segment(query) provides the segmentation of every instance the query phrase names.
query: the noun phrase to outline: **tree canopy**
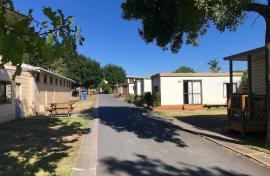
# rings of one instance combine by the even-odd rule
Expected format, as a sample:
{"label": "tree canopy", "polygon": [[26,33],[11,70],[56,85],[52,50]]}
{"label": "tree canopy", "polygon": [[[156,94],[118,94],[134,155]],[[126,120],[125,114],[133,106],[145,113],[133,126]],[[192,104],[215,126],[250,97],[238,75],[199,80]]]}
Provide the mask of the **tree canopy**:
{"label": "tree canopy", "polygon": [[221,71],[221,67],[219,65],[219,61],[215,59],[214,59],[212,60],[211,60],[207,63],[209,67],[210,72],[217,73]]}
{"label": "tree canopy", "polygon": [[182,66],[178,68],[174,71],[172,72],[177,73],[195,73],[195,70],[187,66]]}
{"label": "tree canopy", "polygon": [[145,1],[137,0],[126,0],[122,5],[123,12],[122,17],[127,20],[141,20],[142,26],[139,30],[139,34],[146,43],[155,42],[160,47],[165,50],[170,48],[173,53],[178,52],[183,43],[190,44],[197,46],[198,44],[198,36],[206,34],[209,27],[210,22],[212,22],[218,30],[222,32],[227,29],[231,31],[235,31],[238,25],[244,21],[246,16],[245,11],[251,11],[256,12],[266,17],[266,4],[262,4],[253,0],[178,0],[143,0]]}
{"label": "tree canopy", "polygon": [[80,26],[74,26],[74,18],[71,16],[66,17],[62,11],[63,10],[58,9],[54,11],[49,7],[43,7],[44,21],[36,21],[32,15],[33,10],[29,8],[29,13],[26,15],[18,13],[13,5],[13,0],[0,0],[0,53],[2,57],[0,65],[3,67],[6,63],[10,62],[17,67],[16,74],[20,74],[21,70],[21,65],[24,59],[33,58],[39,58],[40,60],[49,61],[64,56],[63,51],[75,51],[78,43],[82,44],[84,40],[81,34]]}
{"label": "tree canopy", "polygon": [[56,71],[60,74],[70,78],[76,81],[77,86],[82,86],[86,88],[97,88],[103,77],[102,73],[102,69],[99,62],[83,55],[78,55],[78,56],[70,60],[63,67],[63,64],[56,64],[60,66],[61,67],[56,69]]}
{"label": "tree canopy", "polygon": [[112,64],[107,64],[109,65],[105,65],[103,69],[104,79],[107,81],[110,86],[116,86],[114,85],[122,83],[124,82],[126,78],[126,74],[125,69],[119,66]]}

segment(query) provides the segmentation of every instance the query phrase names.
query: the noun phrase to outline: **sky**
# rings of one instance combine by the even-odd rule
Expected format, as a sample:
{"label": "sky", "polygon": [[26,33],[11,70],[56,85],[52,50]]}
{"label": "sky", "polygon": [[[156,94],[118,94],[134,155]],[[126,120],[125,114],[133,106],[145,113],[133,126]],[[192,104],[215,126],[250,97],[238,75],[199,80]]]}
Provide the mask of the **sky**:
{"label": "sky", "polygon": [[[126,71],[128,75],[147,77],[160,72],[170,72],[183,65],[188,66],[194,69],[198,72],[205,72],[209,71],[207,63],[212,59],[217,59],[220,63],[221,68],[225,71],[228,71],[228,62],[223,60],[224,57],[251,49],[264,46],[265,26],[264,20],[256,14],[249,13],[246,21],[238,28],[236,32],[227,32],[220,33],[211,25],[207,34],[199,38],[199,46],[195,47],[185,44],[177,54],[173,54],[169,51],[164,51],[154,44],[147,44],[142,40],[138,34],[138,29],[141,25],[140,22],[122,20],[121,15],[122,11],[121,4],[124,0],[33,0],[14,0],[15,8],[22,13],[27,13],[29,8],[34,9],[33,15],[36,21],[42,21],[46,18],[42,14],[42,7],[51,7],[55,9],[61,8],[66,16],[73,16],[76,24],[82,28],[82,34],[86,39],[84,45],[78,47],[78,52],[87,56],[100,62],[102,66],[111,63],[122,66]],[[246,63],[236,63],[234,69],[246,69]]]}

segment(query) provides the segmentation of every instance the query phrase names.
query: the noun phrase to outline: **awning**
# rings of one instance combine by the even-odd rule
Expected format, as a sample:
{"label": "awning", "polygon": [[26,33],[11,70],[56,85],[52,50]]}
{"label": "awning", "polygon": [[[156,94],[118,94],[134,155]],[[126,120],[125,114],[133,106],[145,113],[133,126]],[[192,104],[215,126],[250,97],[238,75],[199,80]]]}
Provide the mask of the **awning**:
{"label": "awning", "polygon": [[258,48],[247,51],[240,53],[225,57],[224,60],[239,61],[247,61],[249,56],[251,56],[252,59],[261,58],[266,56],[264,56],[265,52],[265,47],[262,47]]}

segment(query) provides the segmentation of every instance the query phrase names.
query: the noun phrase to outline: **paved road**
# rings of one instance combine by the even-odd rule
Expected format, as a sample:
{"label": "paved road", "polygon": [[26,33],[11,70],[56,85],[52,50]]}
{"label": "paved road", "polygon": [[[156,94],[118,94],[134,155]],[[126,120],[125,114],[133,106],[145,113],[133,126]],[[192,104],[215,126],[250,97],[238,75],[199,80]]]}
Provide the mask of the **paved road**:
{"label": "paved road", "polygon": [[217,145],[206,140],[196,135],[191,134],[182,130],[178,127],[167,122],[153,118],[149,118],[146,111],[121,101],[117,100],[111,96],[107,95],[99,95],[99,112],[100,122],[98,132],[98,157],[97,176],[189,176],[244,176],[248,175],[255,176],[270,176],[270,168],[265,167],[254,162],[245,157],[237,155],[234,153],[226,150]]}

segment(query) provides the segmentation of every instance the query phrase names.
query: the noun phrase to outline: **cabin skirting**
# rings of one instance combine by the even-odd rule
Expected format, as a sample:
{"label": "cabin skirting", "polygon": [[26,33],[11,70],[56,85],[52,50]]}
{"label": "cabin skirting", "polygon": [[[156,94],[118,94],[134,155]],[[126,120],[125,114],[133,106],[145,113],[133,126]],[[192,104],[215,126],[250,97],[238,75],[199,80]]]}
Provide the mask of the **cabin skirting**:
{"label": "cabin skirting", "polygon": [[160,106],[154,107],[152,108],[154,111],[167,110],[200,110],[204,109],[203,105],[164,105]]}

